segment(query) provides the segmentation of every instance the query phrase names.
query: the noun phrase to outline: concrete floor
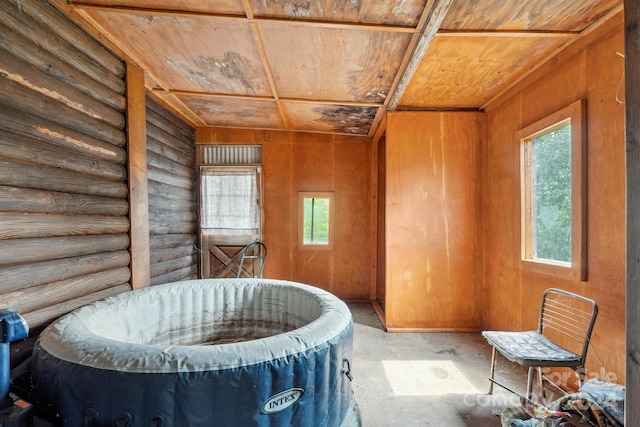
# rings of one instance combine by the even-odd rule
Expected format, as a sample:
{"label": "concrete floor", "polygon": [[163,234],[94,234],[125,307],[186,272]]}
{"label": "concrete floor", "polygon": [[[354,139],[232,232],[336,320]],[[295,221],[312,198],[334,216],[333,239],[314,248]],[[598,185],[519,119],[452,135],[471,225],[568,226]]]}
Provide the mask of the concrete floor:
{"label": "concrete floor", "polygon": [[[354,319],[354,349],[352,365],[353,381],[352,386],[361,414],[364,427],[418,426],[477,427],[500,427],[500,413],[505,407],[519,406],[518,397],[496,386],[492,396],[487,395],[491,348],[479,333],[386,333],[371,305],[367,303],[349,303]],[[512,389],[524,392],[527,373],[519,367],[504,360],[497,359],[496,377]]]}

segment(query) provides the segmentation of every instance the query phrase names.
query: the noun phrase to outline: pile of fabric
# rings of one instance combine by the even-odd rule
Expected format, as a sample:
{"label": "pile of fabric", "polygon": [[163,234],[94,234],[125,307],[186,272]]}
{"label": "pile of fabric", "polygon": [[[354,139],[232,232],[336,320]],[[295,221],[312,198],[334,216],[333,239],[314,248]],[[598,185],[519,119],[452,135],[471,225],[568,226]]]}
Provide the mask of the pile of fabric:
{"label": "pile of fabric", "polygon": [[507,427],[577,427],[584,426],[607,427],[619,427],[624,425],[624,409],[625,387],[620,385],[604,382],[596,377],[586,382],[576,393],[568,394],[556,400],[545,407],[521,396],[521,407],[509,408],[503,411],[501,415],[502,426]]}

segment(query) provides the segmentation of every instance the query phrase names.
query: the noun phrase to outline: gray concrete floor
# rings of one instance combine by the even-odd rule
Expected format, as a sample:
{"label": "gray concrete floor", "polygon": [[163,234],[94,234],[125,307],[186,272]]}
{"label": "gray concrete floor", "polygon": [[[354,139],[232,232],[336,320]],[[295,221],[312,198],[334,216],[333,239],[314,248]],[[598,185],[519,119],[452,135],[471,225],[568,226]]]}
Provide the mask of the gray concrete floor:
{"label": "gray concrete floor", "polygon": [[[349,303],[354,319],[354,349],[352,365],[353,380],[352,387],[362,417],[363,427],[428,426],[467,427],[500,426],[500,412],[505,408],[519,405],[518,397],[498,387],[494,389],[494,395],[487,395],[491,348],[479,333],[386,333],[371,305],[367,303]],[[524,392],[527,373],[519,367],[504,360],[497,359],[496,377],[514,390]]]}

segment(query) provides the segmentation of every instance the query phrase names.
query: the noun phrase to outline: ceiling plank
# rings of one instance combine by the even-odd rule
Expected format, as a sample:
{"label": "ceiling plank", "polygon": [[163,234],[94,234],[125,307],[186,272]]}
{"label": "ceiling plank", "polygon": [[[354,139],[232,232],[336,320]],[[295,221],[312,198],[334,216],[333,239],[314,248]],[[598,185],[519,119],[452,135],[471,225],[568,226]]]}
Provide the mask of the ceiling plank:
{"label": "ceiling plank", "polygon": [[408,63],[402,72],[399,82],[389,99],[387,103],[387,109],[393,111],[397,106],[401,97],[408,86],[415,72],[419,66],[427,50],[453,2],[453,0],[436,0],[427,21],[421,32],[420,37]]}
{"label": "ceiling plank", "polygon": [[[51,4],[66,15],[82,28],[117,55],[128,62],[132,62],[138,65],[142,64],[138,59],[130,55],[130,52],[126,51],[119,42],[112,37],[90,16],[81,9],[73,7],[64,0],[48,0]],[[204,125],[204,121],[177,98],[164,89],[159,90],[162,86],[157,78],[145,70],[145,85],[149,91],[156,91],[156,99],[168,108],[172,110],[191,126],[196,127],[200,125]]]}
{"label": "ceiling plank", "polygon": [[324,28],[306,28],[302,31],[295,27],[277,25],[272,22],[262,22],[259,27],[263,37],[265,50],[281,97],[315,100],[325,99],[370,102],[382,105],[388,95],[401,61],[404,57],[412,37],[408,34],[374,32],[362,30],[331,30]]}
{"label": "ceiling plank", "polygon": [[[162,80],[157,78],[149,69],[145,69],[145,85],[150,89],[162,88],[162,94],[161,98],[163,102],[168,105],[184,119],[193,126],[205,125],[205,122],[192,110],[173,95],[160,83]],[[126,59],[139,65],[144,69],[142,65],[144,62],[131,50],[114,38],[110,32],[108,31],[86,11],[79,9],[76,12],[93,28],[94,28],[105,38],[118,47],[120,51]],[[161,92],[155,92],[158,94]]]}
{"label": "ceiling plank", "polygon": [[473,1],[456,1],[450,10],[442,24],[442,28],[451,30],[462,29],[489,30],[493,29],[514,30],[582,31],[612,8],[620,4],[622,0],[582,0],[578,2],[550,0],[503,1],[489,0],[475,0]]}
{"label": "ceiling plank", "polygon": [[434,37],[428,52],[415,72],[410,85],[405,91],[396,109],[416,108],[427,109],[476,109],[497,92],[528,71],[531,64],[555,51],[567,42],[568,38],[548,37],[485,37],[481,35],[472,37]]}
{"label": "ceiling plank", "polygon": [[497,100],[514,87],[556,56],[561,52],[569,50],[577,41],[605,25],[615,25],[616,22],[613,18],[617,15],[623,13],[623,6],[619,5],[611,10],[597,21],[592,24],[583,30],[579,36],[568,41],[545,57],[541,58],[538,62],[530,67],[527,73],[522,74],[519,78],[515,80],[505,87],[499,92],[480,107],[482,109],[486,108]]}
{"label": "ceiling plank", "polygon": [[306,20],[295,20],[283,18],[263,17],[248,16],[253,14],[249,8],[246,15],[235,15],[196,11],[179,10],[148,8],[129,6],[111,6],[86,2],[73,2],[70,6],[77,9],[90,10],[94,11],[127,13],[157,17],[161,16],[182,17],[207,17],[219,19],[225,19],[233,21],[256,22],[272,22],[285,25],[304,26],[319,28],[377,31],[384,32],[407,33],[413,33],[417,30],[413,27],[390,25],[359,23],[337,22]]}
{"label": "ceiling plank", "polygon": [[374,24],[399,25],[413,28],[417,25],[425,7],[425,0],[317,0],[313,1],[305,0],[251,0],[256,16],[267,17],[276,17],[294,20],[298,19],[337,22],[358,22]]}

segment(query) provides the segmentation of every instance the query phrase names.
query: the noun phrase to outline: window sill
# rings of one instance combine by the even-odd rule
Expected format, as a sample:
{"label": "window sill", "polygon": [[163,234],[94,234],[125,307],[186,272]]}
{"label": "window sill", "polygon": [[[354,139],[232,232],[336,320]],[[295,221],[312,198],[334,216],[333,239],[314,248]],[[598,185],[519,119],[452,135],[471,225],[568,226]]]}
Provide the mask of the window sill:
{"label": "window sill", "polygon": [[583,272],[578,264],[554,261],[550,260],[522,259],[521,264],[523,271],[537,273],[575,281],[586,281],[586,272]]}

